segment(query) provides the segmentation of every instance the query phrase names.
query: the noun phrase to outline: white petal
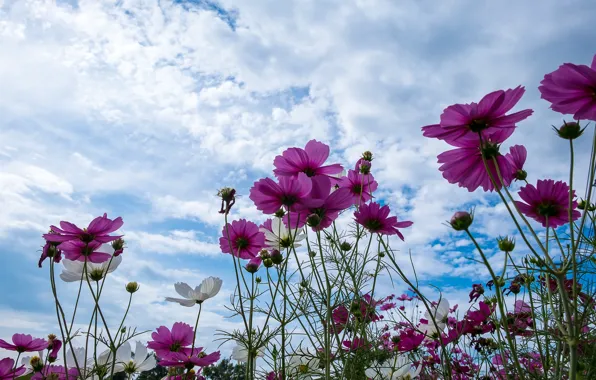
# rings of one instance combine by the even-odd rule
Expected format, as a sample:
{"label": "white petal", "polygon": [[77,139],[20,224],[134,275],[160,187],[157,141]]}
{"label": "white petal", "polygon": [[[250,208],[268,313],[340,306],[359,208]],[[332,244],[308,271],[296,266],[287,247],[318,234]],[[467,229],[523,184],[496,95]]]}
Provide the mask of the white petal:
{"label": "white petal", "polygon": [[179,282],[174,285],[174,286],[177,293],[181,296],[188,299],[191,298],[190,293],[192,292],[192,288],[187,284],[183,282]]}
{"label": "white petal", "polygon": [[196,303],[196,301],[194,300],[180,299],[176,298],[166,297],[165,300],[170,302],[174,302],[179,304],[183,306],[190,307],[194,306]]}
{"label": "white petal", "polygon": [[157,363],[155,358],[152,354],[151,356],[147,357],[145,361],[138,366],[137,369],[140,372],[150,370],[156,367]]}
{"label": "white petal", "polygon": [[221,288],[223,282],[220,278],[216,277],[208,277],[208,278],[204,280],[200,286],[201,293],[206,294],[207,298],[211,298],[218,294]]}
{"label": "white petal", "polygon": [[109,363],[111,364],[112,357],[111,352],[110,350],[105,350],[107,351],[102,352],[99,357],[97,361],[99,365],[105,365]]}
{"label": "white petal", "polygon": [[137,366],[137,367],[144,362],[147,357],[147,347],[142,342],[138,341],[136,342],[135,353],[134,362]]}
{"label": "white petal", "polygon": [[117,362],[122,362],[126,363],[130,361],[132,356],[131,351],[131,347],[130,343],[127,341],[123,343],[121,347],[119,347],[116,354]]}
{"label": "white petal", "polygon": [[109,260],[105,262],[103,268],[105,273],[105,269],[108,265],[108,262],[109,264],[109,269],[108,267],[107,273],[110,273],[116,270],[117,267],[121,264],[122,260],[122,255],[115,257],[111,260],[111,262],[110,264],[109,261]]}
{"label": "white petal", "polygon": [[68,282],[74,282],[81,281],[82,275],[81,273],[76,273],[68,271],[63,271],[60,275],[60,277],[63,281]]}

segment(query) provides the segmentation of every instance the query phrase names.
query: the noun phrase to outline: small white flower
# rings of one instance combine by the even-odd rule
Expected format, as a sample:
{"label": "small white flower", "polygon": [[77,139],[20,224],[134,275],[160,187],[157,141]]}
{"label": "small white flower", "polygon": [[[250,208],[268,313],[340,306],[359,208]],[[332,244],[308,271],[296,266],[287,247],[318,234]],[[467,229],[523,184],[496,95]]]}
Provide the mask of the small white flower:
{"label": "small white flower", "polygon": [[[105,277],[106,274],[115,271],[122,261],[122,256],[117,256],[112,259],[102,263],[94,263],[88,262],[86,263],[87,269],[87,277],[92,281],[98,281]],[[82,280],[85,266],[85,262],[79,261],[72,261],[65,258],[62,262],[64,267],[60,276],[61,279],[66,282],[77,282]]]}
{"label": "small white flower", "polygon": [[382,363],[378,367],[368,368],[365,372],[366,376],[374,380],[412,380],[417,378],[421,371],[422,365],[412,369],[412,365],[405,356],[396,356],[392,359],[390,359]]}
{"label": "small white flower", "polygon": [[[248,352],[247,348],[243,345],[239,343],[233,348],[232,353],[232,359],[236,360],[240,362],[247,362],[248,360]],[[257,351],[257,357],[263,357],[264,355],[264,347],[260,347]]]}
{"label": "small white flower", "polygon": [[168,297],[167,296],[166,301],[179,303],[181,306],[191,307],[215,296],[220,291],[222,284],[222,280],[216,277],[209,277],[193,290],[188,284],[181,282],[175,284],[175,289],[179,295],[185,298],[183,299]]}
{"label": "small white flower", "polygon": [[302,233],[302,229],[292,230],[288,229],[282,221],[281,219],[276,217],[272,221],[272,231],[262,228],[259,230],[265,234],[265,246],[271,248],[281,250],[285,248],[295,247],[296,248],[301,246],[298,242],[303,240],[306,236],[306,234]]}
{"label": "small white flower", "polygon": [[288,366],[290,374],[297,379],[303,380],[318,379],[320,375],[319,365],[320,361],[315,355],[310,354],[308,353],[295,353],[291,355],[289,361]]}
{"label": "small white flower", "polygon": [[156,367],[156,360],[153,355],[147,356],[147,347],[137,340],[134,356],[132,354],[130,342],[126,342],[117,350],[116,357],[117,363],[115,367],[115,372],[121,372],[123,371],[127,374],[132,374],[150,370]]}
{"label": "small white flower", "polygon": [[425,312],[424,319],[429,323],[420,325],[420,329],[425,335],[430,336],[438,332],[441,332],[445,329],[447,322],[448,315],[450,311],[450,307],[449,302],[446,298],[441,298],[439,302],[436,306],[431,307],[436,323],[436,325],[439,329],[438,331],[433,322],[431,315],[428,310]]}

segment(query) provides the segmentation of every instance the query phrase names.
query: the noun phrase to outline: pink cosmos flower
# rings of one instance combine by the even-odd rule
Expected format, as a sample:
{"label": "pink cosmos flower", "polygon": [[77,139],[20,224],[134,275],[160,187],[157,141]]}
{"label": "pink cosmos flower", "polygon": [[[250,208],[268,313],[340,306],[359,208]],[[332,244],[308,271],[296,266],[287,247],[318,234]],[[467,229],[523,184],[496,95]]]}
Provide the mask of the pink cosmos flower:
{"label": "pink cosmos flower", "polygon": [[341,327],[345,326],[348,322],[349,313],[347,309],[344,305],[339,305],[333,310],[332,315],[333,322],[337,325],[341,326]]}
{"label": "pink cosmos flower", "polygon": [[[521,213],[541,223],[543,227],[550,227],[555,228],[569,222],[569,211],[568,213],[570,191],[569,187],[564,181],[546,180],[538,180],[536,186],[529,184],[521,188],[518,194],[524,202],[518,201],[515,202]],[[572,206],[572,219],[576,220],[582,215],[577,209],[577,201],[573,199]],[[575,199],[575,190],[573,196]]]}
{"label": "pink cosmos flower", "polygon": [[[50,358],[50,362],[57,360],[59,352],[62,347],[62,341],[58,339],[55,338],[48,341],[47,349],[49,350],[48,357]],[[50,338],[52,337],[54,336],[50,336]]]}
{"label": "pink cosmos flower", "polygon": [[565,114],[573,114],[576,120],[587,119],[596,121],[596,55],[594,55],[591,67],[584,65],[578,65],[571,63],[565,63],[552,73],[546,74],[539,88],[542,98],[552,103],[550,109]]}
{"label": "pink cosmos flower", "polygon": [[516,300],[514,306],[514,311],[516,314],[523,313],[531,313],[531,309],[530,305],[529,305],[522,300]]}
{"label": "pink cosmos flower", "polygon": [[369,346],[364,338],[360,338],[356,337],[352,340],[346,340],[342,342],[343,347],[344,346],[346,350],[353,351],[357,350],[357,349]]}
{"label": "pink cosmos flower", "polygon": [[357,223],[359,223],[372,233],[376,233],[388,235],[397,235],[403,242],[404,238],[398,228],[406,228],[411,226],[414,222],[406,221],[398,222],[396,216],[389,217],[390,210],[387,205],[381,207],[378,203],[374,202],[373,203],[360,205],[359,209],[355,211],[354,215]]}
{"label": "pink cosmos flower", "polygon": [[526,148],[522,145],[515,145],[510,147],[510,152],[505,155],[505,157],[510,163],[512,167],[513,173],[512,177],[518,180],[523,180],[527,177],[527,173],[523,169],[527,156],[527,152]]}
{"label": "pink cosmos flower", "polygon": [[397,343],[397,347],[400,352],[405,352],[414,350],[420,346],[426,336],[425,334],[420,334],[412,328],[409,328],[399,334],[399,342]]}
{"label": "pink cosmos flower", "polygon": [[[54,243],[47,241],[46,242],[42,249],[42,253],[39,260],[38,265],[40,269],[43,263],[48,257],[52,257],[52,258],[55,263],[60,263],[62,256],[62,251],[57,248],[58,243]],[[54,233],[52,230],[50,233]]]}
{"label": "pink cosmos flower", "polygon": [[159,365],[166,367],[183,367],[187,369],[190,369],[196,366],[203,367],[210,365],[216,362],[220,359],[220,352],[218,351],[210,354],[206,354],[202,351],[202,347],[193,349],[193,354],[188,354],[181,352],[174,352],[168,355],[166,359],[159,361]]}
{"label": "pink cosmos flower", "polygon": [[397,300],[404,301],[412,301],[413,299],[413,297],[406,295],[408,294],[403,294],[398,297],[397,296]]}
{"label": "pink cosmos flower", "polygon": [[392,309],[396,307],[396,304],[394,303],[388,302],[390,303],[384,303],[380,308],[381,311],[387,311]]}
{"label": "pink cosmos flower", "polygon": [[257,209],[267,214],[272,214],[284,207],[288,210],[293,209],[297,206],[307,197],[311,190],[312,184],[309,178],[304,173],[300,173],[295,177],[280,177],[278,183],[269,178],[264,178],[256,181],[251,189],[249,198],[255,203]]}
{"label": "pink cosmos flower", "polygon": [[99,241],[93,241],[88,243],[78,240],[70,240],[60,244],[58,248],[64,252],[66,259],[73,261],[88,261],[94,263],[102,263],[108,261],[112,256],[111,254],[97,251],[103,245]]}
{"label": "pink cosmos flower", "polygon": [[247,259],[249,260],[256,257],[260,250],[264,247],[265,241],[265,235],[259,231],[259,227],[255,223],[242,219],[227,224],[227,225],[223,227],[222,234],[219,241],[222,252],[231,254],[242,259]]}
{"label": "pink cosmos flower", "polygon": [[12,380],[22,375],[26,370],[25,366],[21,366],[13,370],[15,362],[12,358],[5,358],[0,361],[0,380]]}
{"label": "pink cosmos flower", "polygon": [[105,212],[104,215],[96,218],[90,223],[88,227],[82,229],[69,222],[63,221],[60,222],[60,228],[55,226],[51,226],[52,233],[44,234],[43,236],[46,241],[53,242],[63,242],[71,240],[79,240],[86,243],[94,241],[101,243],[107,243],[116,240],[123,236],[110,236],[109,234],[119,229],[123,224],[121,216],[113,220],[107,218],[107,214]]}
{"label": "pink cosmos flower", "polygon": [[[48,366],[44,366],[40,372],[36,372],[31,378],[31,380],[42,380],[55,377],[59,380],[66,380],[67,378],[65,367],[61,365],[50,365]],[[76,379],[79,375],[79,371],[75,368],[68,368],[68,379]]]}
{"label": "pink cosmos flower", "polygon": [[347,177],[342,177],[339,181],[339,187],[349,189],[355,205],[359,205],[368,202],[372,197],[372,193],[377,190],[378,184],[374,179],[373,174],[362,174],[354,170],[349,170]]}
{"label": "pink cosmos flower", "polygon": [[175,322],[171,330],[164,326],[160,326],[156,331],[152,333],[152,341],[147,342],[147,347],[154,350],[156,354],[159,358],[168,359],[173,353],[181,353],[185,355],[189,355],[191,351],[191,346],[193,342],[193,330],[191,326],[185,323],[179,322]]}
{"label": "pink cosmos flower", "polygon": [[315,231],[319,231],[330,226],[339,215],[339,213],[352,205],[352,195],[348,189],[344,188],[331,192],[331,180],[325,176],[317,176],[312,178],[312,189],[308,199],[303,200],[303,207],[296,211],[290,212],[284,216],[284,223],[292,228],[302,228],[312,214],[318,223],[310,224]]}
{"label": "pink cosmos flower", "polygon": [[13,351],[16,351],[20,353],[27,352],[41,351],[47,348],[48,342],[44,339],[38,338],[34,338],[30,335],[16,333],[12,337],[13,345],[0,338],[0,348],[2,348]]}
{"label": "pink cosmos flower", "polygon": [[266,380],[281,380],[282,378],[282,376],[273,371],[272,371],[267,374]]}
{"label": "pink cosmos flower", "polygon": [[299,173],[305,173],[308,177],[312,177],[320,175],[331,175],[339,173],[344,169],[340,164],[335,164],[323,166],[329,155],[329,146],[315,140],[310,140],[306,145],[304,149],[293,147],[284,151],[281,156],[277,156],[274,160],[274,173],[277,177],[292,176],[298,176]]}
{"label": "pink cosmos flower", "polygon": [[429,125],[422,128],[424,137],[437,138],[457,147],[466,147],[472,144],[478,146],[480,132],[483,138],[503,141],[511,135],[516,127],[516,123],[525,119],[534,112],[529,109],[506,115],[517,103],[521,98],[525,91],[524,87],[519,86],[514,89],[500,90],[490,93],[483,97],[479,103],[457,104],[447,107],[443,112],[440,119],[440,124]]}

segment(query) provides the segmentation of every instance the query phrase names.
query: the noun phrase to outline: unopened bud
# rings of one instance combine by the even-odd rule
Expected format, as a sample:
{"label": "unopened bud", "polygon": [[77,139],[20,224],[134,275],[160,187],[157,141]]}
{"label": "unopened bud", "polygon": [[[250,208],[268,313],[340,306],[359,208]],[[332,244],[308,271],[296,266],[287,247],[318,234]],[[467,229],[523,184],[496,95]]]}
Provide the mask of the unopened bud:
{"label": "unopened bud", "polygon": [[585,210],[587,205],[587,202],[583,199],[581,199],[578,203],[578,209],[583,210]]}
{"label": "unopened bud", "polygon": [[123,239],[120,238],[112,242],[112,247],[114,250],[114,256],[116,256],[116,257],[123,253],[124,246],[125,242]]}
{"label": "unopened bud", "polygon": [[[246,264],[245,269],[250,273],[256,273],[258,270],[260,265],[258,262],[251,260]],[[269,260],[271,259],[267,259],[265,260]]]}
{"label": "unopened bud", "polygon": [[343,251],[350,251],[352,247],[350,243],[348,242],[342,242],[340,245],[340,249]]}
{"label": "unopened bud", "polygon": [[275,249],[270,252],[270,258],[274,264],[280,264],[282,263],[284,258],[280,251],[276,249]]}
{"label": "unopened bud", "polygon": [[256,283],[261,283],[262,280],[260,276],[257,276],[255,279]]}
{"label": "unopened bud", "polygon": [[317,256],[316,252],[312,251],[311,252],[310,250],[309,255],[311,258],[315,258]]}
{"label": "unopened bud", "polygon": [[43,363],[39,356],[33,356],[30,360],[29,364],[35,372],[37,372],[41,371],[43,367]]}
{"label": "unopened bud", "polygon": [[362,155],[362,159],[370,162],[371,161],[373,160],[373,156],[372,152],[368,151],[364,151]]}
{"label": "unopened bud", "polygon": [[282,209],[280,209],[276,211],[274,215],[278,218],[282,218],[285,214],[285,211]]}
{"label": "unopened bud", "polygon": [[521,169],[520,169],[516,171],[514,175],[515,179],[518,180],[522,181],[526,179],[527,177],[527,173],[525,170]]}
{"label": "unopened bud", "polygon": [[264,259],[270,257],[270,254],[268,250],[264,249],[263,249],[259,252],[258,256],[262,259]]}
{"label": "unopened bud", "polygon": [[273,266],[273,262],[271,258],[265,258],[267,259],[263,260],[263,265],[267,268],[271,268]]}
{"label": "unopened bud", "polygon": [[321,217],[318,215],[313,213],[308,216],[306,222],[308,226],[313,227],[313,228],[318,226],[321,222]]}
{"label": "unopened bud", "polygon": [[498,241],[498,246],[501,251],[507,252],[511,252],[514,250],[515,246],[515,241],[513,238],[505,237],[500,237],[496,240]]}
{"label": "unopened bud", "polygon": [[464,231],[468,229],[471,225],[473,221],[473,214],[466,211],[457,211],[450,220],[450,224],[454,230],[459,231]]}
{"label": "unopened bud", "polygon": [[582,129],[578,122],[564,122],[563,126],[559,128],[553,127],[560,138],[571,140],[576,139],[582,135],[585,129],[586,128]]}
{"label": "unopened bud", "polygon": [[129,282],[126,286],[126,291],[132,294],[139,290],[139,286],[137,282]]}

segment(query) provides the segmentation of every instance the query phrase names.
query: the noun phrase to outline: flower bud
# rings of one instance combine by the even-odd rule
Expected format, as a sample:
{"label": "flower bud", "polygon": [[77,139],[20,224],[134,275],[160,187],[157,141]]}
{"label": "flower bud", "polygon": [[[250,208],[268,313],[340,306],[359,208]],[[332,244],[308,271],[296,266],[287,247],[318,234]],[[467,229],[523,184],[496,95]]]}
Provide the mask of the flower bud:
{"label": "flower bud", "polygon": [[595,211],[596,209],[596,205],[594,204],[590,204],[587,206],[587,210],[591,212]]}
{"label": "flower bud", "polygon": [[221,208],[219,213],[227,215],[232,207],[235,203],[235,198],[236,190],[228,187],[224,187],[218,191],[218,195],[221,199]]}
{"label": "flower bud", "polygon": [[120,334],[125,334],[126,332],[126,327],[123,327],[120,332],[122,333]]}
{"label": "flower bud", "polygon": [[527,178],[527,173],[525,170],[521,169],[520,169],[515,172],[514,177],[517,180],[523,181],[524,180]]}
{"label": "flower bud", "polygon": [[51,341],[55,340],[58,337],[54,334],[49,334],[48,336],[48,340]]}
{"label": "flower bud", "polygon": [[[250,273],[255,273],[258,271],[260,264],[260,262],[254,259],[252,259],[246,264],[245,269]],[[269,260],[271,259],[267,259],[265,260]]]}
{"label": "flower bud", "polygon": [[450,224],[454,230],[459,231],[465,231],[469,228],[473,221],[473,214],[465,211],[458,211],[451,217]]}
{"label": "flower bud", "polygon": [[270,256],[269,254],[271,261],[275,264],[280,264],[282,263],[284,258],[280,251],[276,249],[274,249],[270,252]]}
{"label": "flower bud", "polygon": [[581,199],[578,203],[578,209],[583,210],[585,210],[587,206],[587,202],[583,199]]}
{"label": "flower bud", "polygon": [[310,250],[309,255],[311,258],[315,258],[317,256],[316,252],[312,251],[311,252]]}
{"label": "flower bud", "polygon": [[284,217],[285,213],[285,211],[284,210],[280,208],[280,209],[276,211],[274,215],[276,216],[274,217],[280,218]]}
{"label": "flower bud", "polygon": [[378,256],[382,258],[385,257],[385,253],[383,252],[379,252],[378,255],[380,255]]}
{"label": "flower bud", "polygon": [[370,162],[371,161],[373,160],[373,156],[372,152],[368,151],[364,151],[362,155],[362,159]]}
{"label": "flower bud", "polygon": [[301,287],[306,288],[308,287],[308,282],[306,280],[302,280],[300,284]]}
{"label": "flower bud", "polygon": [[34,372],[38,372],[42,370],[43,368],[43,363],[39,356],[33,356],[30,360],[30,362],[29,363],[34,371]]}
{"label": "flower bud", "polygon": [[321,217],[318,215],[313,213],[308,216],[306,220],[307,225],[314,228],[315,227],[317,227],[321,222]]}
{"label": "flower bud", "polygon": [[267,268],[271,268],[273,266],[273,262],[271,258],[265,258],[267,259],[263,260],[263,265]]}
{"label": "flower bud", "polygon": [[352,246],[349,242],[343,242],[340,244],[340,248],[341,250],[346,252],[351,250]]}
{"label": "flower bud", "polygon": [[517,282],[511,282],[510,287],[509,285],[509,290],[511,293],[518,294],[521,290],[521,285]]}
{"label": "flower bud", "polygon": [[507,252],[511,252],[514,250],[515,246],[515,242],[514,238],[506,237],[500,237],[496,240],[498,241],[498,246],[501,251]]}
{"label": "flower bud", "polygon": [[575,139],[581,136],[586,128],[582,129],[578,122],[565,122],[564,120],[564,125],[559,128],[553,127],[556,132],[558,136],[564,139],[571,140]]}
{"label": "flower bud", "polygon": [[139,290],[139,286],[137,282],[129,282],[126,286],[126,291],[132,294]]}
{"label": "flower bud", "polygon": [[262,280],[260,276],[257,276],[255,279],[256,283],[261,283]]}
{"label": "flower bud", "polygon": [[123,250],[125,242],[123,239],[120,238],[114,241],[113,241],[111,245],[114,250],[114,256],[116,257],[123,253]]}
{"label": "flower bud", "polygon": [[270,254],[268,250],[264,249],[263,249],[259,252],[258,256],[262,259],[265,259],[270,257]]}

